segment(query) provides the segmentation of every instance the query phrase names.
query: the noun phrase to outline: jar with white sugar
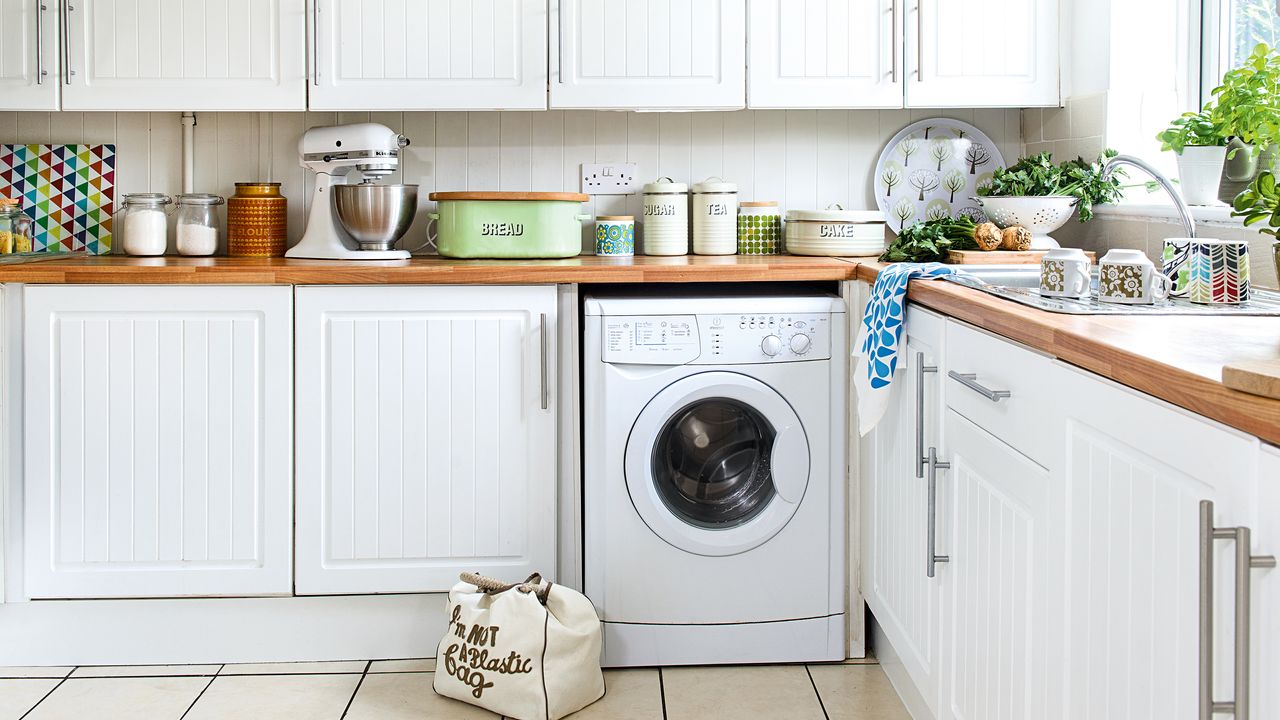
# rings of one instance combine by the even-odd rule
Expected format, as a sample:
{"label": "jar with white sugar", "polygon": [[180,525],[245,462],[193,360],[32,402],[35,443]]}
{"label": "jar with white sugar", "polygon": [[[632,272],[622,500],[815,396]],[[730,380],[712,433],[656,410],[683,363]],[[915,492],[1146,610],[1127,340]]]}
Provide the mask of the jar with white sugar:
{"label": "jar with white sugar", "polygon": [[218,249],[220,234],[216,208],[226,202],[222,196],[210,194],[184,194],[177,197],[176,243],[178,254],[186,256],[212,256]]}
{"label": "jar with white sugar", "polygon": [[684,183],[678,183],[665,176],[643,186],[643,212],[642,216],[643,250],[646,255],[672,256],[689,254],[688,203],[688,186]]}
{"label": "jar with white sugar", "polygon": [[737,249],[737,218],[738,212],[737,185],[714,177],[692,186],[693,238],[693,250],[696,255],[733,255]]}
{"label": "jar with white sugar", "polygon": [[120,234],[124,251],[130,255],[141,256],[155,256],[164,254],[167,247],[167,235],[168,223],[167,210],[172,201],[167,195],[156,193],[132,193],[124,195],[121,211],[113,221],[115,231]]}

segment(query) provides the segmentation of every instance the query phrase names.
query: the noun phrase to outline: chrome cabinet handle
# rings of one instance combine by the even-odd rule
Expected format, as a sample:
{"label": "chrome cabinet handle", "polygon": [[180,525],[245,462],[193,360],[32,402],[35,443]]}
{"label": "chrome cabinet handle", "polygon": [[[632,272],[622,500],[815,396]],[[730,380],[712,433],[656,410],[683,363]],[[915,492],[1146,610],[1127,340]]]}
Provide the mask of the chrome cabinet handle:
{"label": "chrome cabinet handle", "polygon": [[928,366],[924,364],[924,352],[916,352],[916,406],[915,429],[916,451],[917,462],[916,473],[917,480],[924,477],[924,469],[928,461],[924,448],[924,377],[926,373],[936,373],[938,369],[936,366]]}
{"label": "chrome cabinet handle", "polygon": [[898,84],[900,80],[901,51],[900,42],[902,33],[900,11],[902,0],[890,0],[891,30],[891,45],[890,49],[891,61],[891,76],[893,84]]}
{"label": "chrome cabinet handle", "polygon": [[318,31],[320,8],[320,4],[323,0],[313,0],[312,44],[312,65],[313,85],[319,87],[319,29]]}
{"label": "chrome cabinet handle", "polygon": [[[1200,509],[1199,642],[1199,696],[1198,717],[1202,720],[1211,720],[1214,713],[1232,713],[1237,720],[1249,720],[1250,667],[1251,571],[1256,568],[1275,568],[1277,563],[1274,555],[1257,556],[1251,555],[1251,530],[1246,527],[1216,528],[1213,520],[1214,502],[1202,499]],[[1215,540],[1233,540],[1235,544],[1235,573],[1233,689],[1234,700],[1213,701],[1213,670],[1214,570],[1213,549]]]}
{"label": "chrome cabinet handle", "polygon": [[65,11],[63,15],[63,31],[64,82],[67,86],[72,84],[71,78],[76,74],[72,67],[72,45],[71,41],[73,32],[71,14],[75,9],[74,4],[68,3],[65,6]]}
{"label": "chrome cabinet handle", "polygon": [[540,404],[542,410],[548,410],[550,397],[548,351],[549,345],[547,327],[547,314],[543,312],[540,316],[540,354],[541,358],[540,371]]}
{"label": "chrome cabinet handle", "polygon": [[36,41],[35,45],[36,61],[36,81],[37,85],[42,85],[44,78],[47,74],[44,68],[43,45],[43,17],[44,13],[47,9],[46,3],[41,0],[37,5],[35,23]]}
{"label": "chrome cabinet handle", "polygon": [[917,35],[916,39],[917,51],[917,78],[918,82],[923,82],[925,78],[924,63],[924,26],[925,0],[917,0]]}
{"label": "chrome cabinet handle", "polygon": [[960,373],[953,371],[949,371],[948,376],[953,379],[972,390],[982,395],[993,402],[998,402],[1002,399],[1011,397],[1011,392],[1006,390],[993,390],[977,382],[977,374],[973,373]]}
{"label": "chrome cabinet handle", "polygon": [[928,451],[927,461],[928,467],[928,482],[927,505],[928,509],[927,526],[927,578],[935,578],[935,564],[949,562],[949,555],[938,555],[936,551],[936,489],[937,481],[936,477],[938,469],[950,469],[951,466],[949,462],[938,461],[936,448],[930,447]]}

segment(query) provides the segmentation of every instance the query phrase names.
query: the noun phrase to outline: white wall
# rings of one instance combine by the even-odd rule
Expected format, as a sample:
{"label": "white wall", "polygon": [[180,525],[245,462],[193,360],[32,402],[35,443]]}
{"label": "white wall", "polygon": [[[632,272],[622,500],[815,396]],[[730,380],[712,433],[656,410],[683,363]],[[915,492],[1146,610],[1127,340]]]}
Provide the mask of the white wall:
{"label": "white wall", "polygon": [[[739,183],[741,200],[776,200],[785,208],[814,209],[838,202],[848,208],[874,208],[872,177],[880,149],[895,132],[914,120],[943,114],[972,122],[994,140],[1010,163],[1020,152],[1020,127],[1018,110],[812,111],[814,110],[687,113],[654,113],[575,111],[438,113],[200,113],[196,125],[196,191],[231,195],[236,181],[279,180],[290,202],[289,235],[295,241],[303,231],[310,188],[308,173],[297,165],[296,144],[306,127],[351,122],[378,121],[411,137],[400,172],[384,181],[420,184],[422,202],[415,225],[402,244],[413,248],[425,237],[427,193],[437,190],[578,191],[580,162],[635,161],[645,182],[664,175],[689,183],[714,175]],[[0,113],[0,142],[43,143],[116,142],[118,193],[181,191],[180,116],[176,113]],[[640,215],[641,196],[601,196],[586,204],[585,213]],[[583,248],[590,250],[590,229],[584,227]]]}

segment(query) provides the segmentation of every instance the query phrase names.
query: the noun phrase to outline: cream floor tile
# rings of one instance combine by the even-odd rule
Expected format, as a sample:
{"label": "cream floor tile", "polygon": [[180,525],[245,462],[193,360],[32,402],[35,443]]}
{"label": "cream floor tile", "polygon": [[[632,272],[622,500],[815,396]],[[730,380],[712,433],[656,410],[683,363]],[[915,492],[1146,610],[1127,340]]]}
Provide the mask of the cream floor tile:
{"label": "cream floor tile", "polygon": [[217,677],[186,716],[186,720],[275,720],[279,719],[336,720],[340,718],[360,680],[361,675],[343,674],[339,675],[250,675]]}
{"label": "cream floor tile", "polygon": [[27,716],[29,720],[136,720],[143,718],[161,720],[180,717],[210,681],[208,677],[115,677],[111,678],[68,678]]}
{"label": "cream floor tile", "polygon": [[668,720],[739,720],[743,718],[786,718],[790,720],[822,720],[824,716],[818,697],[803,665],[783,666],[696,667],[663,669],[662,673]]}
{"label": "cream floor tile", "polygon": [[909,715],[882,669],[879,665],[813,665],[809,668],[828,716],[832,720],[911,720]]}
{"label": "cream floor tile", "polygon": [[434,672],[436,663],[435,658],[422,658],[420,659],[389,660],[373,661],[368,673],[407,672]]}
{"label": "cream floor tile", "polygon": [[658,671],[651,669],[636,669],[632,670],[605,670],[606,693],[603,698],[572,716],[574,720],[663,720],[662,694]]}
{"label": "cream floor tile", "polygon": [[47,678],[24,678],[20,679],[0,679],[0,718],[7,720],[19,718],[34,706],[51,690],[59,683],[61,679]]}
{"label": "cream floor tile", "polygon": [[78,667],[71,673],[70,677],[77,678],[97,678],[130,676],[149,677],[172,676],[207,676],[216,675],[221,666],[216,664],[209,665],[150,665],[128,666],[84,666]]}
{"label": "cream floor tile", "polygon": [[218,675],[306,674],[330,674],[363,673],[367,661],[332,661],[327,662],[267,663],[249,663],[229,664],[224,666]]}
{"label": "cream floor tile", "polygon": [[461,702],[436,695],[432,688],[434,673],[408,673],[367,674],[346,715],[346,720],[496,720],[499,716]]}
{"label": "cream floor tile", "polygon": [[56,678],[60,679],[67,676],[74,668],[69,666],[51,667],[17,666],[0,667],[0,678]]}

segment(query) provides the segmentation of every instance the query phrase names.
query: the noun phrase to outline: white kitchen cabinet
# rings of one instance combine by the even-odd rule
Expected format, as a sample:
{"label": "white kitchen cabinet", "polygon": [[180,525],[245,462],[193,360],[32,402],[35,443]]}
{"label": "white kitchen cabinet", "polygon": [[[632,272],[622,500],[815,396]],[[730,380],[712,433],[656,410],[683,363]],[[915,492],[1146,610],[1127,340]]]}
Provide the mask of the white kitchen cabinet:
{"label": "white kitchen cabinet", "polygon": [[[1253,587],[1251,648],[1252,652],[1251,682],[1252,716],[1256,718],[1280,718],[1280,684],[1275,680],[1280,677],[1280,568],[1255,569],[1252,579]],[[1262,446],[1257,479],[1256,501],[1252,505],[1257,515],[1251,519],[1255,554],[1280,557],[1280,447]]]}
{"label": "white kitchen cabinet", "polygon": [[954,107],[1010,107],[1055,106],[1059,104],[1059,0],[898,0],[906,4],[906,105],[915,108]]}
{"label": "white kitchen cabinet", "polygon": [[24,292],[25,589],[31,598],[159,597],[288,594],[291,587],[291,396],[291,290],[285,287],[28,286]]}
{"label": "white kitchen cabinet", "polygon": [[313,110],[440,110],[545,109],[547,105],[547,9],[545,0],[377,0],[308,0],[313,13],[312,82],[308,107]]}
{"label": "white kitchen cabinet", "polygon": [[551,0],[551,41],[550,103],[552,108],[621,109],[739,109],[746,106],[746,0]]}
{"label": "white kitchen cabinet", "polygon": [[58,106],[59,79],[58,74],[59,43],[58,22],[58,0],[0,0],[0,106],[5,110],[56,110]]}
{"label": "white kitchen cabinet", "polygon": [[447,591],[464,570],[478,571],[509,580],[521,580],[536,570],[555,578],[556,542],[556,417],[551,384],[555,377],[556,291],[554,286],[486,287],[299,287],[297,297],[297,593],[310,594]]}
{"label": "white kitchen cabinet", "polygon": [[306,109],[306,22],[304,0],[190,0],[141,3],[110,0],[63,0],[62,9],[66,45],[61,73],[63,110],[269,111]]}
{"label": "white kitchen cabinet", "polygon": [[778,0],[749,0],[748,49],[748,106],[752,108],[902,108],[903,102],[901,30],[903,19],[900,11],[903,0],[814,0],[799,4]]}
{"label": "white kitchen cabinet", "polygon": [[928,522],[927,485],[921,461],[930,448],[941,448],[942,385],[937,376],[943,359],[944,319],[917,306],[907,306],[905,341],[892,387],[892,399],[885,415],[863,444],[869,474],[863,480],[863,595],[916,689],[936,716],[939,691],[940,592],[937,579],[926,575],[926,545]]}

